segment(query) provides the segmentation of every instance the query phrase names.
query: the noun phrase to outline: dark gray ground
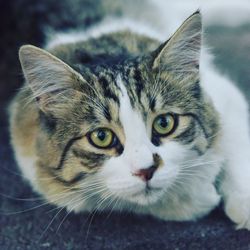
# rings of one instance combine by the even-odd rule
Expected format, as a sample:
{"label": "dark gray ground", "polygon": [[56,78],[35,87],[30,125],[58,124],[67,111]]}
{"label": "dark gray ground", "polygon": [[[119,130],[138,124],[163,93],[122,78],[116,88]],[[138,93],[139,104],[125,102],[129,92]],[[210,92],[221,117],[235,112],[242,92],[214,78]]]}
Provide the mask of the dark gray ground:
{"label": "dark gray ground", "polygon": [[[85,214],[77,215],[70,214],[60,226],[66,214],[65,210],[55,217],[59,210],[49,205],[42,206],[43,201],[22,201],[22,199],[37,197],[19,175],[9,143],[8,127],[5,113],[6,105],[9,99],[16,91],[22,80],[21,72],[17,58],[17,49],[21,44],[28,43],[41,46],[44,40],[43,27],[48,25],[58,29],[74,28],[80,24],[83,28],[100,20],[109,10],[116,14],[120,14],[120,8],[116,6],[110,9],[102,6],[105,1],[75,0],[75,9],[70,8],[68,0],[58,1],[47,0],[43,1],[20,0],[6,1],[1,0],[0,5],[0,120],[0,236],[0,250],[25,249],[98,249],[130,250],[165,249],[234,249],[250,249],[250,233],[244,230],[235,231],[232,224],[224,215],[222,209],[218,209],[206,218],[197,222],[183,223],[162,222],[149,217],[126,214],[105,214],[90,216]],[[207,38],[216,56],[216,63],[219,69],[232,77],[244,91],[250,101],[250,24],[236,28],[210,27],[207,31]]]}

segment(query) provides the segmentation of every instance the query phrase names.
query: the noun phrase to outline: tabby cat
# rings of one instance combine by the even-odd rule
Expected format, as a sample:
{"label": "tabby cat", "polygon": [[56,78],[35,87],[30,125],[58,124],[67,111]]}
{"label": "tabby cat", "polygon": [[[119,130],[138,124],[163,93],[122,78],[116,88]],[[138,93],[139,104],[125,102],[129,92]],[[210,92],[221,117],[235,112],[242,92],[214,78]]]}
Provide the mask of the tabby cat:
{"label": "tabby cat", "polygon": [[10,107],[10,127],[12,141],[17,161],[23,174],[35,190],[45,197],[49,202],[74,212],[100,210],[127,210],[142,214],[149,214],[164,220],[194,220],[207,214],[223,200],[226,214],[238,227],[250,229],[250,145],[248,125],[248,109],[245,99],[229,80],[219,74],[214,70],[202,45],[202,24],[201,15],[199,11],[188,18],[168,40],[162,43],[149,34],[121,29],[92,37],[53,42],[44,50],[27,44],[20,48],[19,56],[25,79],[25,85],[14,99]]}

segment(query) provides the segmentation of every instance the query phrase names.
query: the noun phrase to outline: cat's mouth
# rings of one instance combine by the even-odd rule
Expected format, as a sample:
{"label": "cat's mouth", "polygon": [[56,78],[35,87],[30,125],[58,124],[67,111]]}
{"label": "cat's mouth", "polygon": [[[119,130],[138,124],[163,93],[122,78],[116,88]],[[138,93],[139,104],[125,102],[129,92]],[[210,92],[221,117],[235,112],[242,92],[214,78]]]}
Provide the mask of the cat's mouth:
{"label": "cat's mouth", "polygon": [[135,196],[139,195],[143,195],[147,196],[154,195],[154,194],[160,192],[158,191],[162,191],[162,188],[156,188],[149,185],[146,185],[145,189],[142,189],[144,190],[138,192],[133,195]]}
{"label": "cat's mouth", "polygon": [[146,183],[145,188],[133,194],[129,199],[131,201],[141,205],[149,205],[154,203],[158,201],[162,195],[164,193],[162,188],[154,187],[153,188],[150,184]]}
{"label": "cat's mouth", "polygon": [[115,181],[115,186],[113,182],[107,183],[108,185],[107,186],[109,190],[114,196],[123,201],[126,203],[127,202],[131,203],[131,205],[134,204],[144,206],[151,205],[157,202],[161,199],[165,192],[165,188],[164,186],[160,186],[159,183],[144,182],[138,181],[137,183],[129,182],[125,181],[124,183],[121,181],[119,186]]}
{"label": "cat's mouth", "polygon": [[157,192],[162,190],[162,188],[153,187],[148,183],[146,183],[145,190],[145,194],[148,195],[153,194],[151,193]]}

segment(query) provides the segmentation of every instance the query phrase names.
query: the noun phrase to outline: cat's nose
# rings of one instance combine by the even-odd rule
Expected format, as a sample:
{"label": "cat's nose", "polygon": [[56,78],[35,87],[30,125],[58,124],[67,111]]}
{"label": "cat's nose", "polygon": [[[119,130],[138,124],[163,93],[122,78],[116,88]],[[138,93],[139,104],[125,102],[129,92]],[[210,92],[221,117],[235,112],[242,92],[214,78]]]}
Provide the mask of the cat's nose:
{"label": "cat's nose", "polygon": [[151,166],[151,167],[138,170],[137,172],[132,175],[139,177],[144,181],[146,182],[150,180],[150,178],[151,180],[153,176],[155,171],[156,171],[157,167],[155,166]]}

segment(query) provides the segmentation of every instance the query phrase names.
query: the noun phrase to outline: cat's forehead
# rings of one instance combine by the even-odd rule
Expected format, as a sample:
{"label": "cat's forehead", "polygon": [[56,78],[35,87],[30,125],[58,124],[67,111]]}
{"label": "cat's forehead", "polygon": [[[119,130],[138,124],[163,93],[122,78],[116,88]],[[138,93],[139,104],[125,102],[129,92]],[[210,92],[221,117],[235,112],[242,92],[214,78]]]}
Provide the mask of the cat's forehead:
{"label": "cat's forehead", "polygon": [[[114,69],[114,68],[105,67],[99,66],[94,73],[95,77],[86,82],[82,90],[84,94],[82,103],[86,105],[81,105],[81,111],[84,115],[85,119],[84,120],[91,124],[91,127],[96,126],[104,126],[112,124],[114,125],[123,126],[120,117],[122,102],[124,105],[124,97],[126,96],[126,100],[125,105],[130,106],[139,113],[144,110],[142,113],[148,110],[148,105],[149,101],[141,101],[144,94],[143,80],[139,78],[141,73],[135,67],[127,66]],[[126,112],[129,117],[128,112],[132,110],[128,108]]]}
{"label": "cat's forehead", "polygon": [[155,111],[157,103],[156,99],[161,97],[160,85],[157,85],[155,80],[150,74],[149,69],[147,69],[146,65],[142,62],[142,58],[137,59],[135,60],[127,60],[119,65],[115,65],[112,67],[97,67],[95,74],[97,77],[98,86],[97,87],[99,92],[103,93],[103,98],[112,99],[118,106],[120,105],[119,96],[125,92],[121,90],[121,85],[125,88],[130,100],[133,109],[139,110],[143,112],[151,111]]}
{"label": "cat's forehead", "polygon": [[[124,96],[124,89],[129,99],[129,103],[134,111],[136,111],[145,122],[153,115],[171,111],[173,112],[192,108],[193,104],[191,95],[188,87],[184,88],[179,84],[180,80],[176,74],[169,74],[165,73],[162,79],[162,75],[157,73],[153,74],[142,56],[133,59],[125,61],[116,65],[97,65],[92,73],[95,77],[90,78],[90,98],[86,98],[91,108],[88,110],[87,121],[91,120],[95,123],[102,124],[107,124],[111,122],[121,125],[120,117],[121,105],[121,96]],[[188,81],[192,82],[195,80],[188,77]],[[86,85],[83,91],[87,91]],[[89,119],[89,116],[95,118],[93,119]],[[170,111],[169,107],[173,108]]]}

